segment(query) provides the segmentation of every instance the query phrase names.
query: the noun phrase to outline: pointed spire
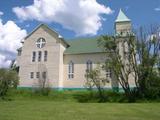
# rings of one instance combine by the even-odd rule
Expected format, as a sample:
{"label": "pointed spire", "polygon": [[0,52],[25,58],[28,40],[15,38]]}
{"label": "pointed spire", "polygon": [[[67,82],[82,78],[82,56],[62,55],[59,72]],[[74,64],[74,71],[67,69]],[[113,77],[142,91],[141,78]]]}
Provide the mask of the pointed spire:
{"label": "pointed spire", "polygon": [[120,10],[118,16],[115,22],[120,22],[131,21],[124,13],[120,8]]}

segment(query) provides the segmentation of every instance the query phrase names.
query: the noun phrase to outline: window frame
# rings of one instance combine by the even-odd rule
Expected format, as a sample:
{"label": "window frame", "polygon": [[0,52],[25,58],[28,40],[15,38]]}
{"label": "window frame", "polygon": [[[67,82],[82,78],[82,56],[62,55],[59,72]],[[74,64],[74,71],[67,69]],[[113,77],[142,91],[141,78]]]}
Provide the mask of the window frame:
{"label": "window frame", "polygon": [[45,71],[43,72],[42,73],[42,79],[45,79],[46,81],[47,77],[47,72]]}
{"label": "window frame", "polygon": [[48,58],[48,51],[46,49],[44,52],[44,61],[46,62]]}
{"label": "window frame", "polygon": [[30,79],[34,79],[34,72],[30,72]]}
{"label": "window frame", "polygon": [[39,79],[40,77],[40,72],[36,72],[36,78]]}
{"label": "window frame", "polygon": [[32,62],[36,62],[36,51],[33,51],[32,54]]}
{"label": "window frame", "polygon": [[42,51],[38,51],[38,62],[41,62],[42,56]]}
{"label": "window frame", "polygon": [[37,39],[39,40],[36,41],[36,46],[41,49],[41,48],[45,47],[46,43],[46,42],[45,38],[41,37]]}
{"label": "window frame", "polygon": [[89,72],[93,69],[93,62],[90,60],[89,59],[86,63],[86,71]]}
{"label": "window frame", "polygon": [[22,50],[18,50],[17,53],[18,51],[17,55],[20,56],[21,56],[22,52]]}
{"label": "window frame", "polygon": [[73,61],[70,61],[68,65],[68,79],[73,79],[74,77],[74,65]]}

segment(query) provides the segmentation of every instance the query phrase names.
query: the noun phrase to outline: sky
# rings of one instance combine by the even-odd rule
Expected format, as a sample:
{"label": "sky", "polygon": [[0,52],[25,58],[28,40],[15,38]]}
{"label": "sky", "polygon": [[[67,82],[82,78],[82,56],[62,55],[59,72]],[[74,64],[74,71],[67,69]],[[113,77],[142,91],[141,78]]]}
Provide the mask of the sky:
{"label": "sky", "polygon": [[120,7],[126,15],[132,20],[132,24],[135,29],[141,26],[151,25],[149,24],[160,25],[160,0],[1,0],[0,3],[0,68],[4,67],[8,67],[13,59],[15,59],[16,55],[16,50],[23,45],[19,42],[37,26],[42,23],[47,24],[51,28],[56,31],[67,40],[75,38],[88,37],[92,37],[104,34],[114,34],[114,22],[118,14]]}

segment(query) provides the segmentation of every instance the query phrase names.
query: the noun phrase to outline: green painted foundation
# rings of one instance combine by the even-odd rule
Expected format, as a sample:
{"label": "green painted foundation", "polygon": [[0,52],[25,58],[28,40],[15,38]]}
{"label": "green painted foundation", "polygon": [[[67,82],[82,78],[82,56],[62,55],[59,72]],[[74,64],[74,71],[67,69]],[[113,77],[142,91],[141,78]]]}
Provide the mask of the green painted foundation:
{"label": "green painted foundation", "polygon": [[[89,90],[86,88],[51,88],[52,90],[65,91],[65,90],[72,91],[80,91]],[[105,88],[105,90],[112,90],[116,92],[120,92],[124,90],[122,88],[114,87],[112,88]],[[23,90],[32,90],[32,87],[19,87],[16,89]],[[96,88],[93,88],[93,90],[96,90]]]}

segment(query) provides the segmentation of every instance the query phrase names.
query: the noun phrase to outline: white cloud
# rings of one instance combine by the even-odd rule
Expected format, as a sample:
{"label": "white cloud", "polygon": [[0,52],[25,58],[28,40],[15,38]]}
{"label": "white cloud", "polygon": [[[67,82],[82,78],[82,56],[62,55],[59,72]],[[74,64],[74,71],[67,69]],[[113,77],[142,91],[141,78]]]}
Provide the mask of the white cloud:
{"label": "white cloud", "polygon": [[157,11],[160,11],[160,7],[158,7],[153,10]]}
{"label": "white cloud", "polygon": [[20,41],[24,38],[27,34],[26,30],[23,30],[19,27],[12,21],[8,21],[4,24],[3,25],[2,20],[0,17],[0,68],[3,67],[8,67],[9,64],[13,58],[15,58],[17,47],[18,49],[21,45]]}
{"label": "white cloud", "polygon": [[13,12],[16,13],[17,17],[21,20],[36,20],[44,22],[53,22],[61,24],[64,28],[74,31],[77,35],[84,35],[88,34],[91,35],[95,35],[100,28],[102,27],[102,23],[103,19],[101,16],[101,14],[110,14],[113,12],[110,8],[100,4],[95,0],[49,0],[34,0],[34,3],[31,5],[23,7],[17,7],[13,8]]}
{"label": "white cloud", "polygon": [[0,68],[5,68],[9,66],[10,66],[10,65],[12,61],[7,59],[6,56],[0,54]]}
{"label": "white cloud", "polygon": [[4,14],[1,10],[0,12],[0,16],[2,16]]}

